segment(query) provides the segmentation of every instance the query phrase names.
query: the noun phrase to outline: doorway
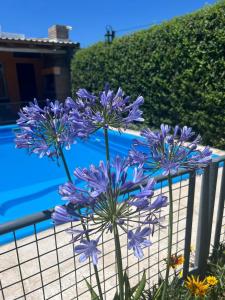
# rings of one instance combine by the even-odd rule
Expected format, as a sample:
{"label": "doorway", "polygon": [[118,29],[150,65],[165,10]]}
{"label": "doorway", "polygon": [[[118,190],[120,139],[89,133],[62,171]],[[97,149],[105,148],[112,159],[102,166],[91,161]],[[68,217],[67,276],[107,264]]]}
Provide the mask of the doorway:
{"label": "doorway", "polygon": [[17,63],[16,65],[17,71],[17,75],[19,87],[20,96],[20,100],[23,102],[33,101],[33,99],[37,97],[37,91],[35,75],[34,65],[29,63]]}

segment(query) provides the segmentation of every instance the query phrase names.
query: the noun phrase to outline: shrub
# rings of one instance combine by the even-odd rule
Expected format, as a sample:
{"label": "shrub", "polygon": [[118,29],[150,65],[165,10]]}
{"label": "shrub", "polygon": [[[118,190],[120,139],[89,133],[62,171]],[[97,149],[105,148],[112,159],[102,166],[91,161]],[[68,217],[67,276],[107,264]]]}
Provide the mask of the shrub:
{"label": "shrub", "polygon": [[121,86],[131,95],[135,98],[140,94],[145,97],[144,114],[146,125],[157,127],[162,123],[190,125],[202,135],[204,143],[225,149],[225,39],[225,0],[214,5],[205,7],[197,12],[154,26],[147,30],[140,31],[125,37],[115,39],[111,45],[100,42],[88,48],[80,50],[75,54],[72,63],[72,87],[74,92],[81,86],[93,91],[101,90],[107,80],[114,88]]}

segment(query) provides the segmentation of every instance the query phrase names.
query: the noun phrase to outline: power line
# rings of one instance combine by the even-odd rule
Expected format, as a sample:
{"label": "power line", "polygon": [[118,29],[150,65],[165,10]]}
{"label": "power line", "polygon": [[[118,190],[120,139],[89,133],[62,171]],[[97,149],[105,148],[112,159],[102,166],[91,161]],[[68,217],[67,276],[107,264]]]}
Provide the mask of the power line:
{"label": "power line", "polygon": [[115,30],[117,32],[121,32],[128,31],[132,30],[139,29],[147,27],[154,25],[156,25],[156,22],[152,23],[150,23],[136,26],[132,27],[126,28]]}
{"label": "power line", "polygon": [[114,41],[115,35],[115,29],[114,31],[111,25],[107,25],[106,27],[105,42],[109,44],[112,43],[113,39]]}
{"label": "power line", "polygon": [[111,44],[114,39],[116,35],[116,33],[129,31],[133,30],[140,29],[152,26],[157,24],[156,22],[152,23],[145,24],[131,27],[127,28],[126,28],[115,30],[114,31],[111,25],[107,25],[106,27],[105,40],[106,43]]}

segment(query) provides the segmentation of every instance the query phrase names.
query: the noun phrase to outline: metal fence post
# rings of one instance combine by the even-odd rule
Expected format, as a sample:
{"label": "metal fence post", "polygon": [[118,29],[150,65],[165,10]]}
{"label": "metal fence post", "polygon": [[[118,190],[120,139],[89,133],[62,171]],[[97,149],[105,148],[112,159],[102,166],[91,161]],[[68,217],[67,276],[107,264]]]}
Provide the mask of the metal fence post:
{"label": "metal fence post", "polygon": [[217,185],[218,171],[218,163],[216,162],[212,162],[212,163],[210,166],[210,174],[209,191],[209,206],[210,216],[209,220],[210,234],[212,230],[213,216],[215,204],[216,189]]}
{"label": "metal fence post", "polygon": [[198,268],[198,272],[200,275],[204,275],[207,265],[207,261],[210,249],[210,245],[212,225],[215,197],[217,178],[218,166],[218,162],[213,162],[206,168],[203,174],[202,183],[201,193],[200,198],[199,217],[198,222],[198,228],[196,244],[196,251],[195,264]]}
{"label": "metal fence post", "polygon": [[220,240],[221,228],[222,227],[223,215],[225,199],[225,160],[224,162],[223,170],[222,174],[220,192],[219,201],[217,214],[216,225],[214,243],[214,249],[218,249]]}
{"label": "metal fence post", "polygon": [[196,176],[195,172],[191,172],[189,176],[189,182],[188,199],[187,208],[186,221],[185,240],[184,255],[185,259],[183,267],[183,278],[186,278],[189,270],[190,254],[191,237],[192,231],[193,211],[194,204],[195,186]]}
{"label": "metal fence post", "polygon": [[0,281],[0,287],[2,298],[4,300],[5,300],[4,293],[3,295],[3,290],[1,282],[1,279]]}

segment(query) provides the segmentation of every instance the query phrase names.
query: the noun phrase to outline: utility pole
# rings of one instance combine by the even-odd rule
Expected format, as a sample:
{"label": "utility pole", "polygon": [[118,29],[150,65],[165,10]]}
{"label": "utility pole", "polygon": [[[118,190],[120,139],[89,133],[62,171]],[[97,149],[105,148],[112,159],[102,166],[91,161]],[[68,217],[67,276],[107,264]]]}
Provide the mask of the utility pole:
{"label": "utility pole", "polygon": [[107,25],[106,27],[105,42],[109,44],[111,44],[113,41],[115,37],[115,31],[113,30],[111,25]]}

